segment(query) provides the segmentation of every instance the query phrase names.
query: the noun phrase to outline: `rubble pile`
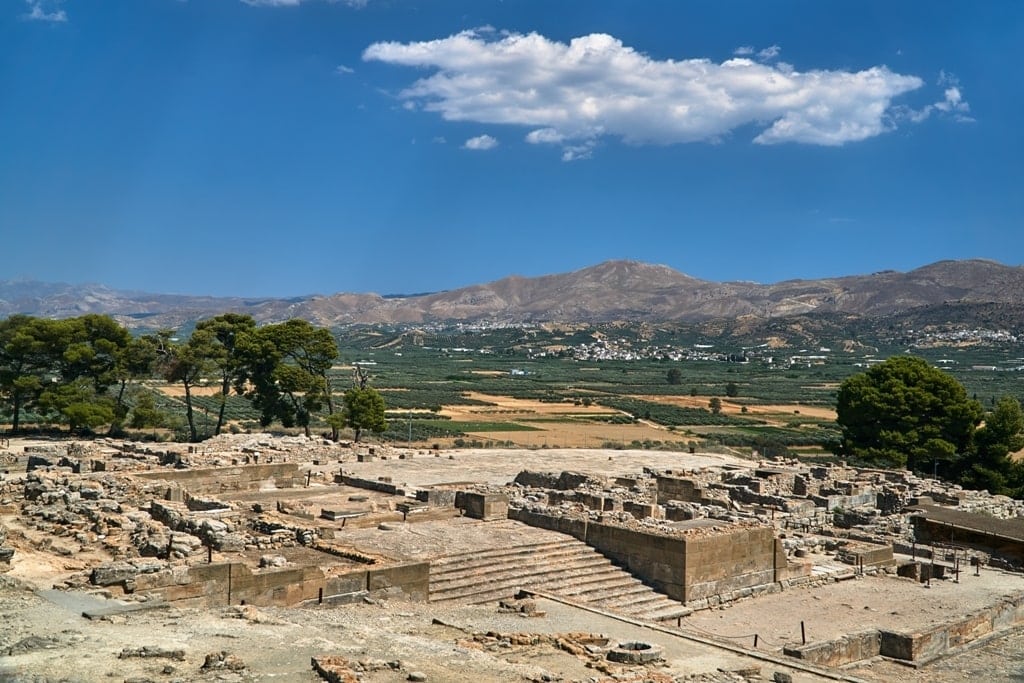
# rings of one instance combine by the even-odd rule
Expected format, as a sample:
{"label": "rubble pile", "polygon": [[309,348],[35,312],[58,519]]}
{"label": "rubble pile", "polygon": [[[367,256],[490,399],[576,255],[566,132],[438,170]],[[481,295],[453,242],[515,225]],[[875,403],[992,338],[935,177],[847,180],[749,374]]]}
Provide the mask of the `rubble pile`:
{"label": "rubble pile", "polygon": [[61,554],[72,555],[90,548],[100,547],[115,554],[120,553],[143,519],[133,504],[139,498],[137,488],[129,479],[110,475],[92,476],[88,478],[65,473],[36,470],[27,474],[22,491],[21,517],[26,527],[42,532],[47,536],[42,539]]}

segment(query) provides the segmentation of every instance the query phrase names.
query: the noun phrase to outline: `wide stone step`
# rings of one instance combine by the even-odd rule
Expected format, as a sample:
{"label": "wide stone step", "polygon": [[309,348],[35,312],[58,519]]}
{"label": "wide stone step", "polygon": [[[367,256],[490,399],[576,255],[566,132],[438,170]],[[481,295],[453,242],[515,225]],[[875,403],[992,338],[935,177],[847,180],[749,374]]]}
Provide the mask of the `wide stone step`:
{"label": "wide stone step", "polygon": [[[488,572],[470,576],[461,576],[457,580],[431,579],[430,584],[431,601],[435,597],[449,599],[450,595],[467,591],[473,592],[478,587],[482,589],[489,587],[512,585],[520,587],[531,586],[549,582],[562,583],[572,580],[572,576],[567,576],[565,567],[553,567],[543,564],[524,571],[520,568],[513,569],[503,568]],[[590,573],[604,573],[606,568],[595,562],[591,566],[578,568],[571,570],[580,576],[586,576]]]}
{"label": "wide stone step", "polygon": [[685,617],[692,614],[693,610],[686,607],[681,603],[666,599],[666,604],[656,609],[649,609],[634,615],[628,613],[627,616],[632,616],[640,620],[656,622],[661,621],[674,621],[681,617]]}
{"label": "wide stone step", "polygon": [[591,573],[595,567],[606,567],[606,561],[598,555],[559,555],[552,561],[542,558],[534,558],[532,562],[514,563],[494,563],[478,567],[444,570],[437,572],[431,571],[431,583],[437,585],[463,581],[473,581],[492,576],[506,574],[514,574],[531,575],[544,570],[549,570],[564,573],[566,577],[572,576],[574,572],[582,575]]}
{"label": "wide stone step", "polygon": [[512,554],[494,557],[461,565],[447,565],[437,566],[432,561],[430,570],[431,580],[457,580],[462,577],[472,577],[485,575],[492,572],[513,571],[539,565],[563,566],[567,569],[588,567],[598,563],[607,564],[607,560],[594,551],[587,549],[589,552],[576,548],[558,548],[543,554]]}
{"label": "wide stone step", "polygon": [[583,578],[578,581],[568,582],[561,587],[549,586],[550,590],[566,597],[573,597],[582,595],[587,593],[605,590],[612,591],[623,591],[627,589],[644,585],[640,580],[616,568],[610,566],[606,571],[598,575],[596,574],[589,578]]}
{"label": "wide stone step", "polygon": [[609,590],[598,593],[584,594],[576,599],[581,598],[591,603],[596,603],[607,609],[616,609],[621,608],[632,609],[639,605],[656,602],[665,597],[653,591],[649,587],[642,585],[623,590]]}
{"label": "wide stone step", "polygon": [[[516,544],[510,547],[494,547],[437,558],[431,562],[430,602],[460,602],[470,604],[492,603],[512,596],[520,589],[533,589],[643,621],[672,621],[690,614],[692,610],[654,590],[581,541],[557,533],[539,529],[524,538],[522,527],[515,527],[517,540],[536,541]],[[495,526],[495,538],[499,537],[501,529]]]}
{"label": "wide stone step", "polygon": [[517,579],[509,579],[504,581],[460,587],[436,594],[431,591],[430,599],[431,603],[457,601],[469,604],[479,604],[496,601],[507,598],[513,597],[516,592],[525,587],[524,583]]}
{"label": "wide stone step", "polygon": [[509,547],[496,548],[444,556],[431,561],[431,567],[463,566],[492,561],[496,558],[501,558],[519,556],[528,556],[545,553],[555,550],[581,547],[596,553],[588,546],[571,538],[567,538]]}

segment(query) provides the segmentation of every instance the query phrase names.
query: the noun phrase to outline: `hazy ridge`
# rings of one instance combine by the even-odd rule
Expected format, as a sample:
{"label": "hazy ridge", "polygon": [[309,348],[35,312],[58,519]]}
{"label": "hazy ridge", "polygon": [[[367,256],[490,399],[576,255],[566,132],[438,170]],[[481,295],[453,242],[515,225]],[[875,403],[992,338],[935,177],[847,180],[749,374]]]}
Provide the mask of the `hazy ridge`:
{"label": "hazy ridge", "polygon": [[766,320],[814,314],[843,314],[861,317],[884,317],[937,306],[969,318],[975,308],[991,317],[994,303],[1005,323],[1019,322],[1019,303],[1024,301],[1024,268],[986,260],[942,261],[904,273],[892,271],[812,280],[791,280],[770,284],[705,281],[664,266],[618,259],[567,273],[528,278],[517,276],[443,292],[405,296],[351,293],[286,298],[255,298],[187,296],[115,290],[102,285],[75,285],[28,281],[0,281],[0,315],[26,314],[49,317],[66,317],[92,313],[110,314],[131,327],[174,328],[194,320],[230,311],[248,313],[261,323],[300,317],[325,326],[365,323],[422,323],[450,321],[519,323],[544,321],[599,322],[615,320],[701,322],[716,319]]}

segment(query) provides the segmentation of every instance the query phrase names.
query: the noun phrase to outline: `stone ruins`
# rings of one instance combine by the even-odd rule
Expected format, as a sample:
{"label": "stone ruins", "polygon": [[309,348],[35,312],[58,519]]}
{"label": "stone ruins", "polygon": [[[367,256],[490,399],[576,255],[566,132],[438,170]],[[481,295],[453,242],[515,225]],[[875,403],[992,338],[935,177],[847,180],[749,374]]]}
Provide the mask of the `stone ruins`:
{"label": "stone ruins", "polygon": [[[395,448],[265,435],[224,435],[198,445],[123,442],[34,442],[0,451],[0,573],[28,552],[81,560],[86,566],[63,577],[56,589],[99,595],[112,604],[82,612],[87,619],[151,608],[279,607],[341,610],[382,600],[486,606],[538,620],[549,603],[697,637],[689,625],[714,610],[813,589],[826,597],[832,585],[872,578],[897,587],[951,585],[998,572],[1003,589],[937,622],[906,627],[881,620],[853,632],[776,644],[770,651],[781,663],[775,680],[786,680],[785,663],[813,673],[880,658],[920,666],[1024,623],[1024,502],[968,490],[904,472],[802,464],[794,460],[649,467],[638,452],[629,470],[611,471],[598,452],[583,467],[557,468],[560,458],[551,454],[551,472],[516,468],[516,451],[488,454],[513,472],[504,482],[460,480],[460,463],[476,457],[468,452]],[[529,636],[531,647],[560,647],[602,663],[594,670],[615,675],[618,666],[651,668],[664,659],[659,645],[611,641],[601,634],[574,632],[573,636]],[[379,680],[343,657],[327,651],[309,669],[326,680]],[[476,634],[476,647],[505,642],[509,636]],[[207,665],[242,670],[223,652]],[[744,648],[766,649],[757,637]]]}

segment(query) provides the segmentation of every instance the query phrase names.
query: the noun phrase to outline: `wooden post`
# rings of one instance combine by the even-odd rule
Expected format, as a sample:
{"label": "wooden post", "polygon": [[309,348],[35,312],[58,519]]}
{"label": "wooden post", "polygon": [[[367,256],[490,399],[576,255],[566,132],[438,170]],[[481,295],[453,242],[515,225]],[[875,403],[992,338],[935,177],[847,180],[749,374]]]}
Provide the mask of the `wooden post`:
{"label": "wooden post", "polygon": [[802,644],[806,644],[806,638],[805,625],[804,621],[801,620],[800,624],[801,626],[801,632]]}

